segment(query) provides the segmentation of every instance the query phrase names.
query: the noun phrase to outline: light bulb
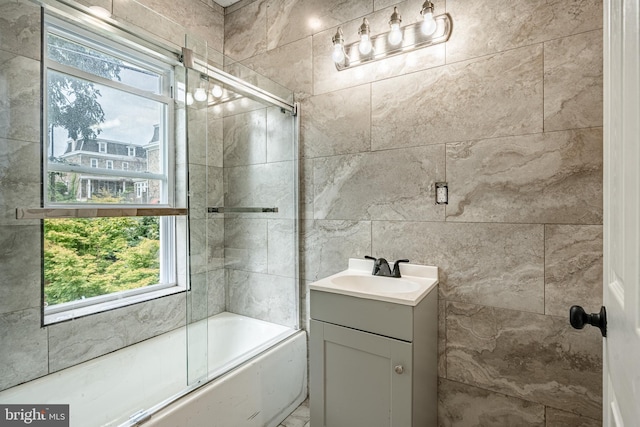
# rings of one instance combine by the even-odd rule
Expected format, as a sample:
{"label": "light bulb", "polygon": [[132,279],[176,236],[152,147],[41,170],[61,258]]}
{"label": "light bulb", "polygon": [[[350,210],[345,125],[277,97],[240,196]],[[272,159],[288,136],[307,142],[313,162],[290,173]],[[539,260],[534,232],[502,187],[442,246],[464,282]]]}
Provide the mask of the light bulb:
{"label": "light bulb", "polygon": [[334,44],[334,49],[332,54],[332,58],[335,63],[341,63],[345,60],[345,55],[341,44]]}
{"label": "light bulb", "polygon": [[361,40],[358,47],[359,51],[362,55],[366,55],[370,53],[372,49],[372,44],[370,40],[368,35],[361,35]]}
{"label": "light bulb", "polygon": [[186,104],[188,105],[192,105],[194,103],[194,99],[193,95],[189,92],[187,92],[186,97]]}
{"label": "light bulb", "polygon": [[207,94],[204,88],[200,87],[198,88],[197,88],[193,96],[195,100],[200,102],[205,101],[208,99]]}
{"label": "light bulb", "polygon": [[401,30],[400,25],[402,21],[401,16],[399,12],[397,7],[394,7],[394,11],[390,19],[389,24],[391,29],[388,35],[388,42],[392,45],[397,45],[402,42],[403,35]]}
{"label": "light bulb", "polygon": [[213,89],[212,87],[211,93],[215,98],[219,98],[222,97],[223,93],[223,89],[218,85],[214,85]]}
{"label": "light bulb", "polygon": [[369,23],[367,18],[364,18],[362,24],[359,29],[358,33],[360,36],[360,42],[358,47],[359,51],[362,55],[366,55],[370,53],[372,49],[372,44],[370,38],[370,28]]}
{"label": "light bulb", "polygon": [[399,24],[394,24],[391,26],[391,30],[388,36],[388,40],[391,45],[397,45],[402,42],[403,35],[402,34]]}
{"label": "light bulb", "polygon": [[421,31],[425,36],[429,36],[433,34],[436,30],[437,28],[437,24],[434,18],[433,17],[433,13],[431,12],[427,12],[423,15],[424,19],[421,25]]}

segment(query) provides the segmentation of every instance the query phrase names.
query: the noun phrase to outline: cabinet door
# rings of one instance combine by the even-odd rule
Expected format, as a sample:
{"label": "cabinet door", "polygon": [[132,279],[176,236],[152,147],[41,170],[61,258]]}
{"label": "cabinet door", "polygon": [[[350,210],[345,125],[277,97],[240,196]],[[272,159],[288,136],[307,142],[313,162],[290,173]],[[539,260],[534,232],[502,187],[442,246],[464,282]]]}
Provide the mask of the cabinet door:
{"label": "cabinet door", "polygon": [[311,426],[316,427],[410,427],[412,416],[411,412],[412,366],[412,344],[402,341],[322,322],[311,320],[310,329],[310,394]]}

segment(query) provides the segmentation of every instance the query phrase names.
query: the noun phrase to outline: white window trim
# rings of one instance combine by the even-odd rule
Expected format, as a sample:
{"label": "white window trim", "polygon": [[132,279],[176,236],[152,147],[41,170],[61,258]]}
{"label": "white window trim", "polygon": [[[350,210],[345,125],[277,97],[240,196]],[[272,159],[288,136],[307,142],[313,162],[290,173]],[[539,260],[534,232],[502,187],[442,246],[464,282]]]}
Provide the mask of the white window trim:
{"label": "white window trim", "polygon": [[105,142],[98,142],[98,152],[101,153],[107,153],[107,143]]}
{"label": "white window trim", "polygon": [[[91,158],[90,161],[90,167],[93,168],[98,168],[99,164],[99,162],[97,158]],[[95,167],[94,165],[95,163]]]}
{"label": "white window trim", "polygon": [[121,163],[121,169],[127,171],[129,170],[129,164],[130,163],[122,161],[124,162]]}
{"label": "white window trim", "polygon": [[114,169],[114,165],[113,160],[106,160],[106,169],[112,170]]}

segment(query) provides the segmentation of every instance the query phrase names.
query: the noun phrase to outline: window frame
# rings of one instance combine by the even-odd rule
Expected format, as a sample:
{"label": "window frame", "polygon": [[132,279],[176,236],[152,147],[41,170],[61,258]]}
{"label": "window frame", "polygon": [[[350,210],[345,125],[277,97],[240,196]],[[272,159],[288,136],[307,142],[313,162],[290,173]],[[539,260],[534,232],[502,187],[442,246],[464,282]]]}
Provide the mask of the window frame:
{"label": "window frame", "polygon": [[[49,147],[47,125],[42,128],[42,143],[43,208],[50,210],[86,209],[99,208],[104,211],[136,208],[176,208],[179,199],[176,190],[176,178],[178,174],[174,157],[175,150],[176,112],[175,69],[177,61],[163,61],[152,55],[148,48],[139,45],[139,50],[130,46],[137,46],[135,41],[124,39],[113,40],[102,32],[88,30],[75,23],[68,23],[45,10],[43,22],[42,87],[46,99],[48,87],[48,71],[51,70],[157,101],[163,104],[163,123],[160,148],[163,174],[133,172],[129,168],[129,162],[125,161],[120,169],[99,169],[99,158],[91,158],[89,166],[58,167],[50,168],[47,151]],[[178,229],[176,216],[159,214],[160,240],[160,283],[130,290],[109,293],[84,299],[46,306],[44,299],[44,283],[42,288],[43,296],[43,321],[45,325],[93,314],[157,298],[186,290],[189,282],[178,274]],[[55,171],[83,173],[93,180],[105,175],[109,177],[159,179],[161,189],[160,204],[143,204],[57,203],[49,201],[46,186],[50,169]],[[125,57],[128,62],[147,68],[150,63],[162,72],[161,94],[154,94],[55,62],[47,56],[47,36],[50,32],[101,52],[119,57]],[[47,102],[43,102],[43,123],[48,123]],[[127,157],[135,157],[136,146],[128,146]],[[104,142],[105,151],[97,151],[98,156],[106,154],[108,143]],[[144,57],[144,61],[137,58]]]}

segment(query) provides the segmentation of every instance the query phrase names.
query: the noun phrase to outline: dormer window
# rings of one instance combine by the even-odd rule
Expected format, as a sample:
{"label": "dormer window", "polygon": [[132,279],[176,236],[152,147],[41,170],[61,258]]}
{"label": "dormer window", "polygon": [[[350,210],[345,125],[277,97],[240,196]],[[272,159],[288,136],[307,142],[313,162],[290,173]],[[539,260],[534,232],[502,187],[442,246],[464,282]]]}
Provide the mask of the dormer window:
{"label": "dormer window", "polygon": [[132,146],[128,147],[128,156],[131,157],[135,157],[136,153],[136,151],[135,147],[130,147]]}
{"label": "dormer window", "polygon": [[107,153],[107,143],[105,142],[99,142],[98,145],[98,151],[101,153]]}

